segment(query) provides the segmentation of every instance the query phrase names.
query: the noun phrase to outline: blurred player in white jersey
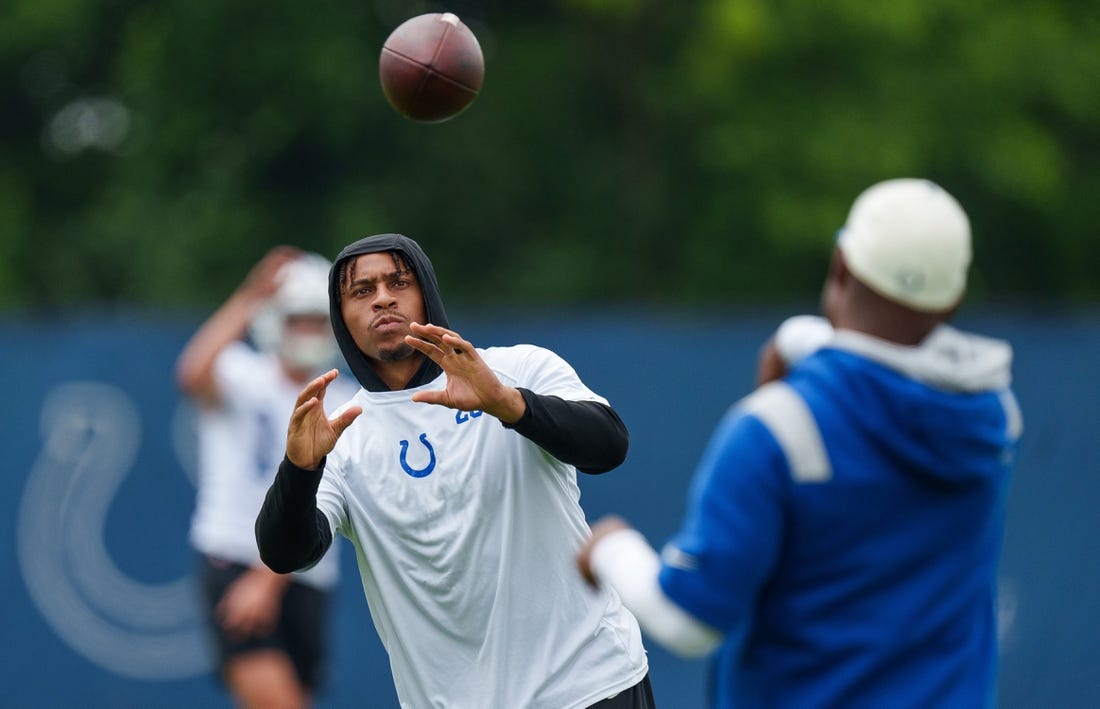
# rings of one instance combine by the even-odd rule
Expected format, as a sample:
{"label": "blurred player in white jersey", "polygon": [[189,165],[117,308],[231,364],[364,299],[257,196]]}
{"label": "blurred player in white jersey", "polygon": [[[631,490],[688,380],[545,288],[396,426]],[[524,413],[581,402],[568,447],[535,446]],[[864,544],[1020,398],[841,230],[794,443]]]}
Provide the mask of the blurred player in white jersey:
{"label": "blurred player in white jersey", "polygon": [[[220,674],[237,704],[243,707],[307,707],[325,674],[329,596],[338,576],[338,558],[334,549],[308,571],[291,575],[276,574],[260,562],[252,524],[283,453],[289,413],[301,387],[335,361],[337,352],[328,318],[327,295],[328,260],[290,247],[275,247],[254,267],[242,284],[191,338],[177,361],[177,380],[182,391],[199,407],[199,487],[190,538],[199,555],[199,576],[217,650]],[[331,402],[350,397],[355,389],[345,387],[332,393]]]}
{"label": "blurred player in white jersey", "polygon": [[287,453],[256,524],[263,561],[283,572],[310,565],[340,533],[353,542],[372,618],[388,653],[401,706],[482,709],[650,709],[653,698],[638,624],[612,591],[591,592],[573,571],[573,553],[589,533],[579,502],[578,472],[599,474],[619,466],[626,454],[629,434],[608,402],[588,388],[561,356],[532,344],[479,349],[450,330],[432,265],[417,243],[401,235],[385,234],[358,240],[338,256],[329,282],[333,328],[347,363],[363,389],[330,419],[320,405],[331,401],[334,371],[315,380],[303,390],[288,433]]}

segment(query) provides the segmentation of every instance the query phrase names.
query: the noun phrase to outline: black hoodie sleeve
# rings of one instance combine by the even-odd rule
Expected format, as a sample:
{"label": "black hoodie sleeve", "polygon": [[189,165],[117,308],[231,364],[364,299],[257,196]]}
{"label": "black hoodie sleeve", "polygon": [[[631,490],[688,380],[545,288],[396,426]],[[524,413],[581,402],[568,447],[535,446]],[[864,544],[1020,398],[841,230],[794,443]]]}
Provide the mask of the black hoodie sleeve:
{"label": "black hoodie sleeve", "polygon": [[316,506],[316,494],[324,468],[324,460],[315,472],[298,468],[285,457],[267,494],[255,524],[256,539],[262,561],[276,573],[288,573],[310,567],[321,559],[332,543],[332,535],[327,518]]}
{"label": "black hoodie sleeve", "polygon": [[526,404],[526,410],[522,418],[514,424],[504,424],[537,444],[560,461],[573,465],[582,472],[590,474],[604,473],[620,465],[625,459],[629,441],[628,431],[618,414],[609,406],[593,401],[572,401],[549,395],[540,395],[523,388],[518,388]]}

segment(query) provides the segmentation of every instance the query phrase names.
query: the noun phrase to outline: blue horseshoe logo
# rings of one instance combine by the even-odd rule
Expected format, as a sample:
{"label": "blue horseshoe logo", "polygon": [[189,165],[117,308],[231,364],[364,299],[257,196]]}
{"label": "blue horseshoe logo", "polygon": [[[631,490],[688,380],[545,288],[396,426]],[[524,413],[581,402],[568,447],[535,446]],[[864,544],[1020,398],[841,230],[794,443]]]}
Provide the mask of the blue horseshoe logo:
{"label": "blue horseshoe logo", "polygon": [[431,474],[436,464],[436,458],[434,450],[432,446],[427,439],[427,433],[422,433],[419,437],[420,442],[427,448],[430,458],[428,464],[423,468],[419,469],[415,469],[409,466],[407,462],[407,453],[409,445],[408,440],[401,440],[399,443],[401,447],[400,460],[401,467],[409,475],[415,478],[422,478]]}

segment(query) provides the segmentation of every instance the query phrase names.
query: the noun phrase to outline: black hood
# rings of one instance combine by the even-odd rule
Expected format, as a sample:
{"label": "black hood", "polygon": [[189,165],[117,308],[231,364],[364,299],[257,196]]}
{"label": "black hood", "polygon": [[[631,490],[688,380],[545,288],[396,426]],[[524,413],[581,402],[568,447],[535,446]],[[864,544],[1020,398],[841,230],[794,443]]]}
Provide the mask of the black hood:
{"label": "black hood", "polygon": [[[415,273],[422,292],[427,322],[446,328],[450,327],[442,301],[434,269],[429,259],[416,241],[399,234],[379,234],[361,239],[344,248],[336,258],[330,271],[329,285],[330,316],[337,342],[349,367],[363,388],[369,391],[389,391],[387,387],[371,368],[368,358],[359,350],[345,324],[340,307],[339,278],[340,269],[343,262],[363,254],[396,251],[404,255],[410,263]],[[413,388],[434,380],[443,370],[426,356],[422,364],[405,388]]]}

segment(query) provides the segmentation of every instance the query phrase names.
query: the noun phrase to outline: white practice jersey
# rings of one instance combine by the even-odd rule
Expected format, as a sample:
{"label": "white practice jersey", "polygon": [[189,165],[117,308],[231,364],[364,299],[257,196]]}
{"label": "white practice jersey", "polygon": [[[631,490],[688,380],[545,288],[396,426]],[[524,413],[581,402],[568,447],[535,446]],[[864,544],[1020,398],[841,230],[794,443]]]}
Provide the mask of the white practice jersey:
{"label": "white practice jersey", "polygon": [[[191,543],[201,553],[241,564],[256,565],[260,563],[253,526],[265,496],[285,453],[287,426],[301,386],[286,377],[274,355],[257,352],[243,343],[235,343],[222,351],[215,362],[214,375],[223,403],[218,409],[201,408],[198,421],[198,469],[199,487],[190,532]],[[335,545],[316,566],[297,575],[302,582],[320,588],[332,587],[338,577],[338,551]],[[336,379],[329,388],[325,401],[326,409],[331,411],[351,398],[359,387],[349,384],[350,376]]]}
{"label": "white practice jersey", "polygon": [[[446,374],[421,388],[390,392],[360,391],[353,401],[365,411],[342,436],[327,462],[316,500],[334,530],[352,540],[372,617],[388,655],[402,707],[566,709],[587,706],[640,682],[648,668],[638,624],[613,591],[589,589],[575,567],[575,554],[590,531],[580,507],[576,468],[560,462],[492,416],[410,401],[414,391],[444,388]],[[607,402],[586,387],[567,363],[549,350],[522,345],[478,351],[504,384],[566,399]]]}

